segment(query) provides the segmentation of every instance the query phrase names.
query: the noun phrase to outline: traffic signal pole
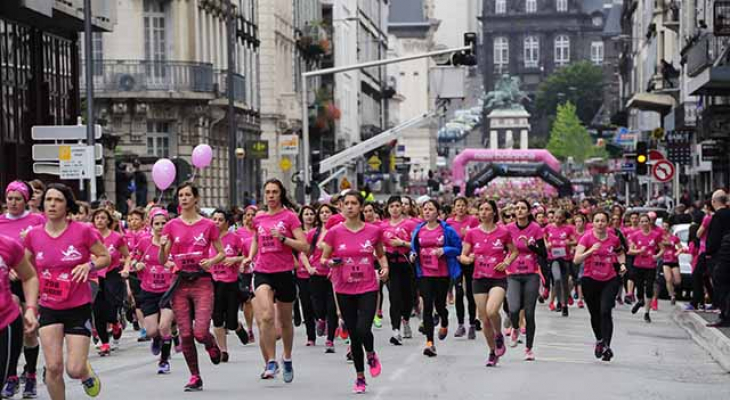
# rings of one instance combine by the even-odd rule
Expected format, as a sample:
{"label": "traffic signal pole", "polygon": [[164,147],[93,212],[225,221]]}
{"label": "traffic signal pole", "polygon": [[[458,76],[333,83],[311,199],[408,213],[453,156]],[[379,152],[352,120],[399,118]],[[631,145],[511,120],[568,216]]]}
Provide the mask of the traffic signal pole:
{"label": "traffic signal pole", "polygon": [[[95,146],[95,121],[93,109],[93,97],[94,93],[93,82],[93,70],[94,62],[93,57],[92,28],[91,17],[92,19],[91,0],[84,0],[84,55],[86,60],[85,67],[86,93],[86,105],[87,119],[86,123],[87,131],[87,146],[93,154]],[[88,199],[90,203],[96,200],[97,196],[97,187],[95,167],[90,168],[92,172],[89,178],[89,194]],[[95,155],[91,157],[92,162],[96,159]],[[89,162],[88,158],[85,162]]]}

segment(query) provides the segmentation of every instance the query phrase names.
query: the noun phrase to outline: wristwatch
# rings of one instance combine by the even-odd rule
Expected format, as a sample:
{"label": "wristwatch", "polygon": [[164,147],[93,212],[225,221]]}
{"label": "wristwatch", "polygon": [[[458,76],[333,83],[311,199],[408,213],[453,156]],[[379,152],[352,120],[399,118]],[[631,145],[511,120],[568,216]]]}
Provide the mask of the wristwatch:
{"label": "wristwatch", "polygon": [[285,236],[281,236],[279,239],[281,243],[284,243],[286,239],[286,237]]}

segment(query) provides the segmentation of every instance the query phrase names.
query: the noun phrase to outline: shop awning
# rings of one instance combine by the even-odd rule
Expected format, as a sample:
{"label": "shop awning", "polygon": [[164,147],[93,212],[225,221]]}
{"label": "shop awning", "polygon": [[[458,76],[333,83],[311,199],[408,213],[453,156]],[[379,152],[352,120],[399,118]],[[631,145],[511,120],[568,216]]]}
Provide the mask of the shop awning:
{"label": "shop awning", "polygon": [[669,112],[672,108],[676,106],[676,101],[672,96],[664,94],[644,93],[636,93],[627,103],[627,108],[634,108],[646,111],[654,111],[663,114]]}

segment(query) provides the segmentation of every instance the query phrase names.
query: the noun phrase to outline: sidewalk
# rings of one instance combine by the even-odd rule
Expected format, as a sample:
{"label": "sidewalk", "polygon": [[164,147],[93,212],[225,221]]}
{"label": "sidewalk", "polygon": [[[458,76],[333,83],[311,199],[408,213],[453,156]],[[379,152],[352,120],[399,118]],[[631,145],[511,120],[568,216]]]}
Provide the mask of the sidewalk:
{"label": "sidewalk", "polygon": [[685,303],[676,304],[672,317],[675,322],[689,333],[693,340],[709,354],[725,371],[730,372],[730,328],[710,328],[705,325],[713,321],[717,318],[718,314],[697,311],[689,312],[684,312]]}

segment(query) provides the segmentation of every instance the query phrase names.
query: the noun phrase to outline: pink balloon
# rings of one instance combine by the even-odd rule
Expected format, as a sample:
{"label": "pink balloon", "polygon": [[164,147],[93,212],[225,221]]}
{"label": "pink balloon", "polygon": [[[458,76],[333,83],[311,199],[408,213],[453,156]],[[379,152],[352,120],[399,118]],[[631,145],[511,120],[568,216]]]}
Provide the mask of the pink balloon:
{"label": "pink balloon", "polygon": [[193,149],[192,156],[192,162],[194,166],[201,169],[209,166],[212,160],[213,154],[212,149],[209,145],[205,144],[200,144]]}
{"label": "pink balloon", "polygon": [[163,191],[170,187],[174,181],[176,176],[176,170],[175,165],[168,159],[164,158],[158,160],[154,165],[152,170],[152,174],[153,180],[158,189]]}

